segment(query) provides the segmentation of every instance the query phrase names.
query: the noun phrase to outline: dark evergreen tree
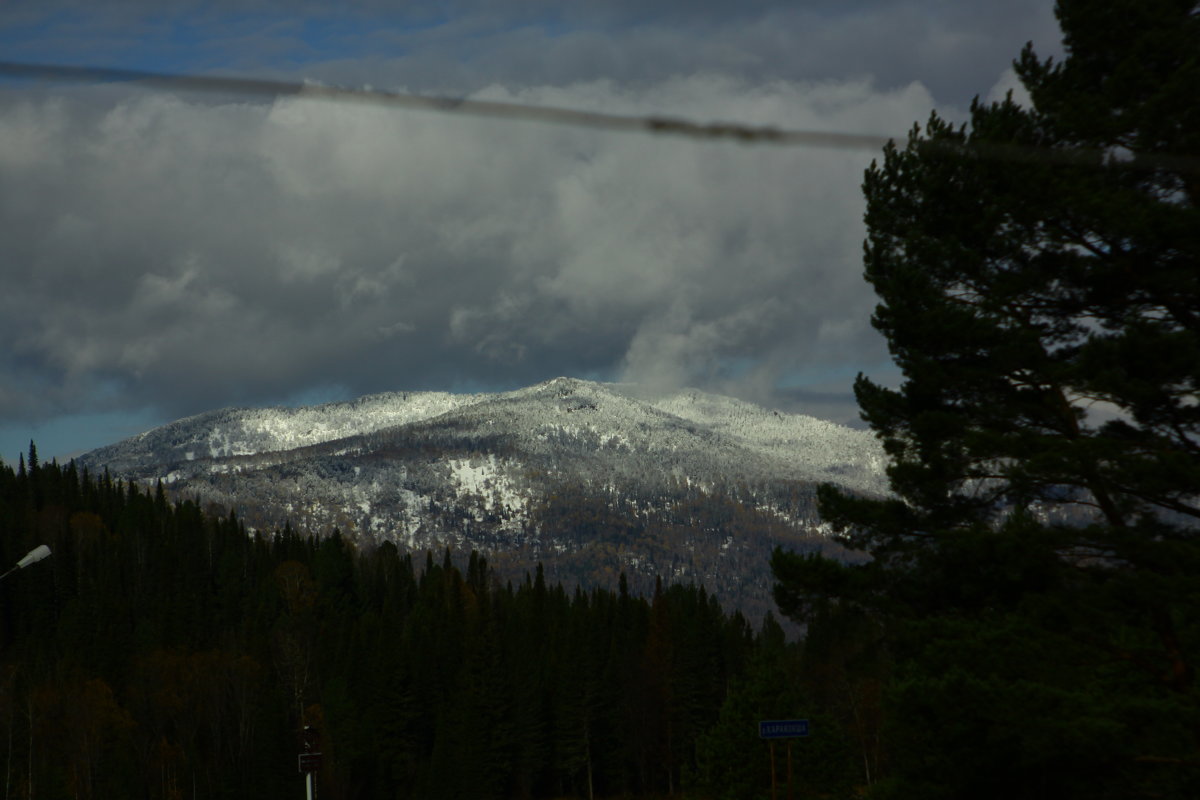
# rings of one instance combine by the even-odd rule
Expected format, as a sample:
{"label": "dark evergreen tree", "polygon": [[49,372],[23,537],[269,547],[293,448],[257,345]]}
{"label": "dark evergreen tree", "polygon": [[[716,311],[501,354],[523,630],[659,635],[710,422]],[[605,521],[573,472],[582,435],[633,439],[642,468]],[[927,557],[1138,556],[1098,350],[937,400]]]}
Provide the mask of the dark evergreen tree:
{"label": "dark evergreen tree", "polygon": [[781,610],[808,619],[830,598],[877,616],[898,663],[893,691],[891,750],[895,796],[1200,796],[1200,732],[1195,667],[1200,648],[1200,402],[1200,8],[1194,0],[1060,0],[1057,8],[1067,56],[1061,62],[1042,61],[1027,47],[1015,65],[1033,105],[974,103],[969,125],[953,126],[936,116],[866,173],[866,275],[881,299],[874,318],[906,380],[894,391],[860,376],[855,388],[862,411],[890,455],[891,499],[865,500],[822,488],[821,512],[874,558],[860,567],[778,553],[774,560]]}

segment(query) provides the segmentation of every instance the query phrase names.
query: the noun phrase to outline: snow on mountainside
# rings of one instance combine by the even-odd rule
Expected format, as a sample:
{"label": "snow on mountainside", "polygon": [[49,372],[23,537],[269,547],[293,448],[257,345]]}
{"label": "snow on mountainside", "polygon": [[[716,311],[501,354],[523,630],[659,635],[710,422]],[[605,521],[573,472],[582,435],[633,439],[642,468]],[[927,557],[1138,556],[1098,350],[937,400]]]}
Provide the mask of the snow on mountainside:
{"label": "snow on mountainside", "polygon": [[162,480],[179,496],[196,496],[234,511],[252,527],[275,531],[286,523],[324,535],[335,529],[367,546],[387,539],[409,549],[480,549],[501,571],[517,577],[540,560],[551,577],[584,584],[614,580],[619,571],[629,572],[635,585],[656,575],[702,582],[751,613],[769,608],[770,577],[765,566],[772,547],[831,548],[813,502],[815,484],[828,481],[858,492],[885,492],[883,451],[870,433],[693,390],[653,395],[635,386],[559,378],[512,392],[467,395],[401,391],[305,408],[229,409],[189,417],[81,456],[81,465],[145,483]]}
{"label": "snow on mountainside", "polygon": [[696,390],[685,391],[649,401],[658,409],[709,427],[715,432],[737,438],[748,448],[786,463],[803,463],[813,476],[869,492],[882,492],[887,490],[883,472],[886,462],[882,449],[872,434],[808,416],[767,410],[748,402],[704,393]]}
{"label": "snow on mountainside", "polygon": [[117,473],[141,473],[144,467],[174,462],[249,455],[295,449],[430,418],[475,401],[479,396],[438,392],[399,392],[366,396],[350,402],[332,403],[306,407],[234,408],[208,412],[176,421],[88,453],[80,461],[102,465]]}
{"label": "snow on mountainside", "polygon": [[497,394],[452,394],[441,392],[396,392],[365,396],[354,401],[296,408],[235,408],[209,412],[173,422],[84,455],[80,463],[107,468],[115,474],[144,479],[168,476],[161,467],[200,460],[212,464],[231,457],[284,452],[415,424],[452,414],[457,425],[529,438],[531,447],[553,438],[589,437],[605,448],[666,452],[709,447],[715,452],[734,450],[787,477],[832,481],[866,492],[884,492],[882,451],[871,434],[811,417],[768,410],[746,402],[689,389],[674,394],[648,395],[635,386],[559,378],[524,389]]}

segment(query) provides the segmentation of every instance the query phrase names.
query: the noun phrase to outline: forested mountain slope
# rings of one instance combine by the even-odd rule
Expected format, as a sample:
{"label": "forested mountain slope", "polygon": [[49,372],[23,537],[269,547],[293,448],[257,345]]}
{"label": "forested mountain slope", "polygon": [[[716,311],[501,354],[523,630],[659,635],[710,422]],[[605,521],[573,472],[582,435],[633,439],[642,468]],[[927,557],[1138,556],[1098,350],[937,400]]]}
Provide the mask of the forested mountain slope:
{"label": "forested mountain slope", "polygon": [[517,578],[540,560],[551,578],[585,586],[611,586],[624,570],[635,589],[648,591],[657,575],[699,583],[757,617],[770,607],[767,557],[777,543],[802,550],[832,548],[823,535],[813,505],[815,483],[828,480],[856,492],[883,492],[883,454],[870,434],[808,417],[777,412],[732,399],[689,390],[663,395],[628,386],[561,378],[516,391],[496,394],[392,393],[307,408],[229,409],[184,419],[83,456],[81,466],[152,485],[160,479],[175,497],[194,497],[235,512],[254,529],[292,528],[327,535],[336,529],[347,539],[363,543],[394,542],[403,550],[479,549],[504,576]]}

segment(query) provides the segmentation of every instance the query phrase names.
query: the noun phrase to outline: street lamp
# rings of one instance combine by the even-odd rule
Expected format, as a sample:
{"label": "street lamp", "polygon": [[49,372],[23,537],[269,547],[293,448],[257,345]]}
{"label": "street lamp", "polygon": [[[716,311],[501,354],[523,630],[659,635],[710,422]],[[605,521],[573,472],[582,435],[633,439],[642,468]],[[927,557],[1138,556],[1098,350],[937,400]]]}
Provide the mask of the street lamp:
{"label": "street lamp", "polygon": [[18,569],[22,569],[30,565],[51,556],[51,551],[49,547],[43,544],[36,547],[19,560],[15,567],[11,568],[7,571],[0,575],[0,580]]}

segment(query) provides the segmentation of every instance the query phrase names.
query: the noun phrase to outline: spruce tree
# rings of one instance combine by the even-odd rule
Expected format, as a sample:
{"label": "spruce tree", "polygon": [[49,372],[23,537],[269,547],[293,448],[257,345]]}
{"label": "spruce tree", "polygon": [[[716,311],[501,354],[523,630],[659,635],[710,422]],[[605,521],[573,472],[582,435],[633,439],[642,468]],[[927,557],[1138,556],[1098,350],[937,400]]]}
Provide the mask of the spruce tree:
{"label": "spruce tree", "polygon": [[874,558],[860,567],[778,553],[773,561],[781,610],[799,619],[830,601],[855,604],[883,618],[905,679],[894,687],[892,714],[922,729],[892,738],[897,796],[988,792],[1043,796],[1200,796],[1200,700],[1193,675],[1200,648],[1200,402],[1200,6],[1193,0],[1059,0],[1066,58],[1042,60],[1027,46],[1015,64],[1032,104],[975,102],[961,127],[934,116],[866,173],[865,275],[881,299],[872,322],[886,337],[904,382],[891,390],[860,376],[854,388],[864,416],[890,456],[891,498],[853,498],[826,486],[820,492],[821,514]]}

